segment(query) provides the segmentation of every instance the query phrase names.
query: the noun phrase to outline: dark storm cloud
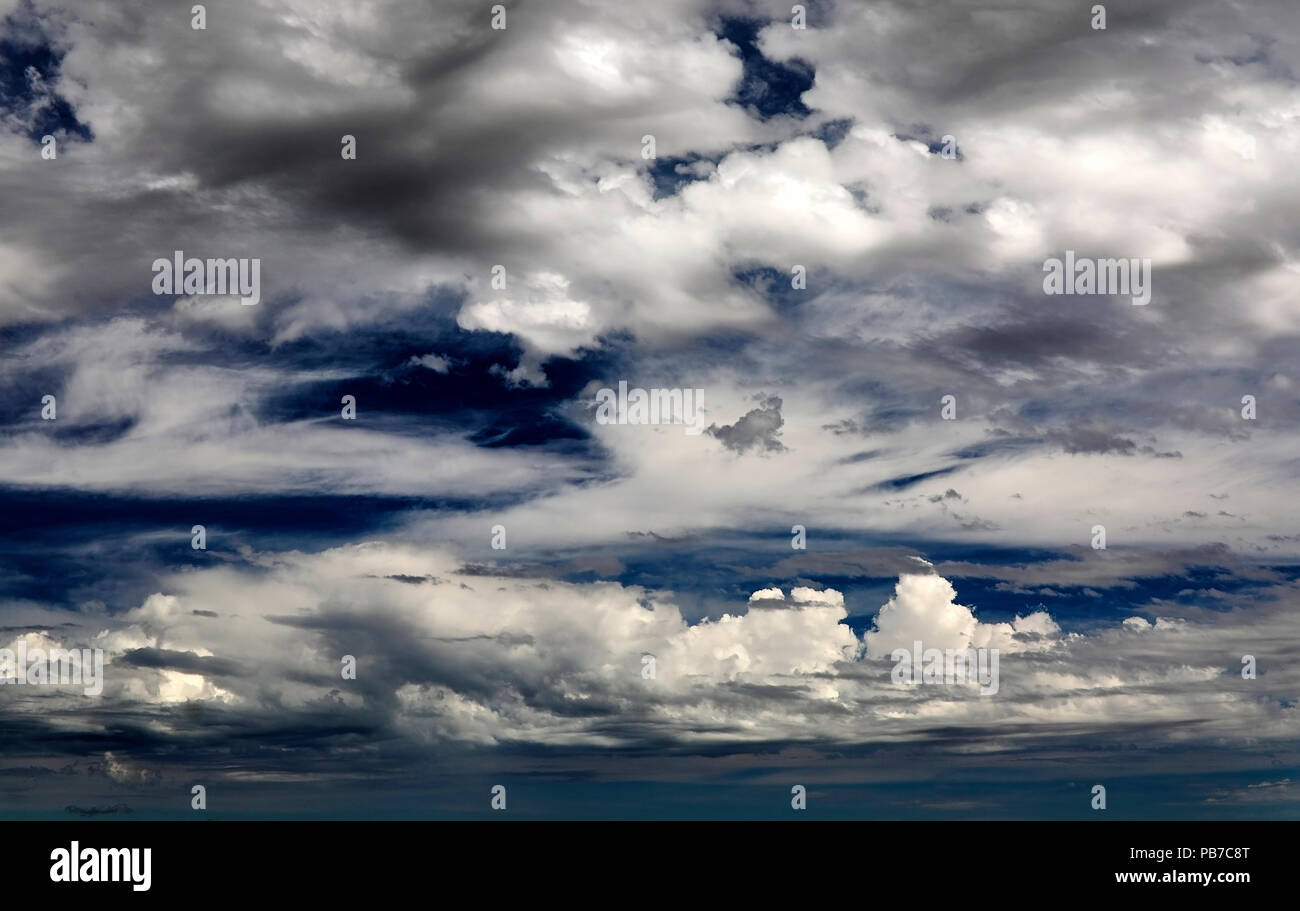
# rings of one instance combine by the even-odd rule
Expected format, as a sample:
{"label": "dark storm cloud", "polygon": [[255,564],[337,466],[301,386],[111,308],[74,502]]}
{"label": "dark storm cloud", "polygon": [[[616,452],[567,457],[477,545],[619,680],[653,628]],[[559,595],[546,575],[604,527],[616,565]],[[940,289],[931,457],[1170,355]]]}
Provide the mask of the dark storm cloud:
{"label": "dark storm cloud", "polygon": [[1018,320],[994,327],[974,327],[962,328],[949,337],[935,341],[935,348],[975,359],[977,363],[1020,363],[1038,366],[1056,359],[1064,363],[1087,361],[1114,364],[1132,363],[1145,357],[1146,346],[1159,344],[1157,339],[1128,337],[1112,322],[1108,324],[1098,320],[1086,321],[1073,316],[1044,313],[1041,303],[1033,308],[1036,312],[1023,314],[1029,321]]}
{"label": "dark storm cloud", "polygon": [[781,414],[782,402],[780,396],[770,396],[763,399],[759,407],[749,411],[734,424],[719,426],[714,424],[705,429],[705,433],[718,439],[728,449],[739,454],[752,450],[759,452],[780,452],[786,448],[779,438],[784,421]]}
{"label": "dark storm cloud", "polygon": [[220,677],[245,675],[246,671],[235,661],[209,656],[202,656],[193,652],[172,650],[159,648],[140,648],[126,651],[118,660],[129,666],[160,669],[170,669],[190,673]]}
{"label": "dark storm cloud", "polygon": [[1133,440],[1113,435],[1102,429],[1091,427],[1069,427],[1055,431],[1049,431],[1046,436],[1047,441],[1061,446],[1068,453],[1116,453],[1122,455],[1132,455],[1136,447]]}

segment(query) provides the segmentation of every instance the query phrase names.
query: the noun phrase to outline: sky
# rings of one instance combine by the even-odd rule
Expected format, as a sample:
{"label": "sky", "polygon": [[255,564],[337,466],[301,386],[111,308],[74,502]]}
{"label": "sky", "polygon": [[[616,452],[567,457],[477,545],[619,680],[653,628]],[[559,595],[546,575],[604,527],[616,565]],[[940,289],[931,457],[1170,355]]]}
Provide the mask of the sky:
{"label": "sky", "polygon": [[[1145,0],[1104,6],[1071,0],[989,3],[670,0],[655,3],[263,0],[192,4],[0,0],[0,649],[101,648],[104,686],[0,685],[0,818],[839,819],[1293,819],[1300,815],[1300,177],[1300,9],[1290,0]],[[895,649],[996,650],[999,684],[899,682]],[[174,257],[257,261],[258,301],[179,286],[158,294],[157,263]],[[1051,261],[1130,260],[1149,293],[1049,293]],[[696,425],[605,420],[601,390],[677,390],[697,404]]]}

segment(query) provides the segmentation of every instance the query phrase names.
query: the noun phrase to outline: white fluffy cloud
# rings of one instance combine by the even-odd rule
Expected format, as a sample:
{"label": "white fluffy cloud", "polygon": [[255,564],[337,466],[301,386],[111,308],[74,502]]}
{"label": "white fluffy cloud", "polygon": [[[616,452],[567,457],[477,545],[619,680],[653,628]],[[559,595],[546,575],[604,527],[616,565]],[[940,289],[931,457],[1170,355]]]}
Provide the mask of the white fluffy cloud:
{"label": "white fluffy cloud", "polygon": [[[905,574],[862,642],[848,628],[842,594],[802,586],[778,601],[768,589],[744,611],[688,625],[668,594],[609,583],[574,584],[460,572],[451,554],[373,542],[309,555],[290,553],[251,556],[251,562],[171,575],[162,591],[121,617],[105,618],[94,642],[108,649],[104,705],[155,706],[161,729],[178,722],[162,710],[189,701],[219,711],[257,714],[272,691],[277,713],[362,712],[418,741],[529,742],[541,744],[634,745],[644,737],[733,744],[791,738],[819,742],[864,743],[920,737],[934,725],[1018,725],[1028,735],[1040,724],[1045,737],[1066,721],[1114,734],[1116,723],[1199,721],[1201,736],[1295,737],[1300,719],[1275,696],[1297,681],[1297,672],[1281,659],[1296,637],[1281,611],[1252,626],[1232,614],[1189,621],[1170,616],[1142,630],[1129,622],[1066,637],[1044,612],[999,625],[979,623],[941,576]],[[894,685],[887,649],[911,646],[914,637],[929,647],[992,647],[1002,650],[1001,687],[993,697],[963,687]],[[1236,675],[1236,654],[1254,653],[1268,672],[1253,689]],[[342,656],[356,657],[357,680],[340,678]],[[646,655],[654,657],[654,676],[643,675]],[[611,710],[622,720],[617,730],[605,723]]]}
{"label": "white fluffy cloud", "polygon": [[868,655],[874,658],[886,658],[896,647],[911,651],[915,642],[920,641],[923,648],[951,649],[988,648],[1010,653],[1051,646],[1060,636],[1060,628],[1045,611],[1037,611],[1026,617],[1018,617],[1011,623],[983,623],[977,620],[972,609],[957,603],[955,589],[948,580],[936,574],[909,574],[900,577],[893,596],[880,610],[875,619],[875,628],[864,635]]}

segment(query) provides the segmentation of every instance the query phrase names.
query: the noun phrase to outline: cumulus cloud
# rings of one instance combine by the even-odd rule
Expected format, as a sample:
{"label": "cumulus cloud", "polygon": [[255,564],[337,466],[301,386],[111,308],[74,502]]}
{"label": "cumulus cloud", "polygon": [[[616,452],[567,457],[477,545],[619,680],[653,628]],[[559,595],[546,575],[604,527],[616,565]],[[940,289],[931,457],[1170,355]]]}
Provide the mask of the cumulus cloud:
{"label": "cumulus cloud", "polygon": [[[736,744],[792,739],[818,743],[872,743],[919,737],[935,725],[1012,724],[1049,736],[1062,721],[1109,731],[1119,718],[1171,725],[1192,718],[1223,733],[1249,726],[1257,738],[1295,737],[1296,711],[1242,688],[1223,685],[1226,653],[1251,640],[1259,653],[1282,654],[1233,617],[1195,623],[1171,616],[1141,631],[1130,621],[1085,635],[1067,634],[1043,611],[1005,623],[980,623],[941,575],[904,574],[862,639],[848,627],[845,597],[834,589],[795,586],[787,599],[756,591],[748,608],[689,623],[668,593],[612,583],[570,583],[459,571],[451,554],[377,542],[309,555],[291,552],[253,556],[248,563],[172,575],[162,591],[107,624],[96,642],[108,650],[106,706],[132,706],[160,729],[182,737],[197,721],[257,728],[265,715],[343,728],[363,717],[398,741],[632,747],[650,735],[682,743]],[[888,652],[917,640],[936,648],[999,648],[1004,654],[998,695],[985,697],[958,687],[907,687],[891,683]],[[110,755],[102,767],[111,778],[153,779]],[[1277,693],[1296,677],[1289,667],[1271,662],[1268,692]],[[356,658],[356,680],[340,677],[343,655]],[[411,585],[402,579],[461,579],[456,585]],[[36,713],[31,694],[18,692],[18,711]],[[641,675],[642,655],[655,656],[656,675]],[[207,615],[238,605],[228,622],[214,622]],[[1277,613],[1273,631],[1290,640],[1283,613]]]}
{"label": "cumulus cloud", "polygon": [[1011,653],[1051,646],[1060,636],[1061,630],[1045,611],[1038,611],[1009,623],[983,623],[977,620],[972,609],[955,602],[956,591],[948,580],[938,575],[909,574],[900,577],[893,596],[880,610],[875,619],[874,629],[866,632],[864,637],[869,657],[887,657],[896,647],[911,651],[915,642],[920,641],[924,648],[950,649],[989,648]]}

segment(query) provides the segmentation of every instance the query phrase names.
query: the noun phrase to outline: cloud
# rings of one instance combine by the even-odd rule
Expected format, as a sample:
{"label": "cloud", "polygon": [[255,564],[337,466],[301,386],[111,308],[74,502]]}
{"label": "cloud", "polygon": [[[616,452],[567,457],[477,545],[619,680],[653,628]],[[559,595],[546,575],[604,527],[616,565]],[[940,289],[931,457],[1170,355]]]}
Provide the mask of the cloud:
{"label": "cloud", "polygon": [[721,426],[712,424],[703,432],[720,440],[726,448],[740,454],[752,449],[761,452],[779,452],[785,449],[779,438],[784,421],[781,415],[782,400],[775,395],[764,399],[759,408],[750,410],[734,424]]}
{"label": "cloud", "polygon": [[[1286,76],[1298,60],[1293,41],[1258,47],[1243,35],[1276,34],[1287,7],[1271,2],[1227,13],[1210,3],[1152,11],[1150,22],[1177,22],[1159,47],[1146,45],[1133,20],[1117,21],[1102,41],[1061,2],[1055,15],[999,16],[976,27],[966,11],[825,9],[800,33],[787,22],[722,18],[714,4],[681,0],[627,17],[566,1],[498,33],[473,3],[449,4],[435,27],[393,1],[365,13],[261,7],[226,11],[228,27],[195,34],[185,20],[95,2],[75,13],[38,7],[42,40],[60,53],[59,90],[97,139],[74,146],[81,181],[67,182],[18,135],[0,137],[4,197],[38,196],[0,248],[0,312],[10,323],[52,322],[45,344],[16,333],[15,415],[66,380],[61,413],[78,419],[78,447],[24,433],[3,452],[7,478],[26,485],[82,478],[87,488],[244,493],[287,488],[412,495],[557,493],[567,515],[598,505],[621,536],[656,496],[672,520],[742,525],[760,485],[776,511],[818,514],[823,526],[1013,542],[1071,543],[1102,503],[1132,543],[1171,545],[1220,540],[1282,554],[1287,511],[1263,491],[1287,482],[1300,408],[1284,394],[1297,350],[1286,290],[1297,261],[1286,215],[1300,190],[1289,171],[1298,128]],[[598,430],[603,464],[555,459],[531,466],[414,431],[417,395],[378,433],[325,434],[321,423],[249,422],[291,392],[348,378],[373,382],[363,415],[456,369],[461,389],[550,390],[557,357],[660,374],[666,386],[705,388],[723,454],[796,452],[780,489],[757,459],[675,491],[645,461],[672,458],[680,475],[700,468],[684,450],[652,445],[642,457]],[[1115,249],[1155,258],[1157,297],[1147,309],[1041,295],[1041,259],[1063,249]],[[149,259],[178,249],[262,257],[268,292],[256,308],[195,297],[158,300],[147,292]],[[882,506],[874,484],[942,469],[971,505],[961,521]],[[557,413],[578,405],[565,389],[543,403],[519,398],[477,428],[488,441],[552,438]],[[1219,516],[1198,530],[1176,521],[1201,477],[1234,477],[1247,522]],[[477,374],[468,353],[417,333],[432,311],[467,338],[513,346]],[[1249,389],[1260,396],[1271,435],[1255,436],[1236,404]],[[862,451],[819,427],[858,428],[873,437],[873,459],[851,460]],[[587,525],[521,513],[519,520],[582,541]],[[964,36],[942,62],[916,50],[952,28]],[[933,433],[936,401],[958,393],[961,420]],[[691,173],[663,194],[655,177],[659,166]],[[586,484],[593,475],[621,484],[604,503]],[[344,132],[360,138],[356,162],[336,157]],[[124,47],[144,62],[129,72],[108,63]],[[807,289],[789,287],[793,264],[808,268]],[[945,133],[958,138],[959,159],[939,155]],[[491,458],[487,470],[426,471]],[[657,160],[640,158],[645,134],[657,137]],[[1060,474],[1077,478],[1088,497],[1068,494]],[[129,213],[137,232],[103,231]],[[1257,141],[1253,160],[1237,154],[1246,135]],[[860,70],[864,46],[880,66]],[[422,401],[456,400],[449,388]],[[772,389],[758,409],[745,398]],[[211,447],[225,433],[230,457]]]}
{"label": "cloud", "polygon": [[[66,708],[65,713],[131,710],[164,739],[188,739],[193,761],[213,761],[220,744],[192,739],[212,724],[229,733],[304,728],[327,755],[335,735],[363,722],[395,763],[416,745],[432,743],[634,749],[653,743],[740,745],[793,739],[813,744],[862,744],[925,740],[936,727],[1015,727],[1023,738],[1055,736],[1063,724],[1119,738],[1136,721],[1148,724],[1144,742],[1185,742],[1184,724],[1195,718],[1198,739],[1245,733],[1269,742],[1295,738],[1300,720],[1278,697],[1297,677],[1283,657],[1296,639],[1281,605],[1247,621],[1242,614],[1163,617],[1140,631],[1132,622],[1105,624],[1090,634],[1065,633],[1045,611],[994,624],[979,621],[941,575],[905,574],[861,639],[848,627],[848,602],[840,591],[798,585],[780,600],[769,589],[715,618],[688,623],[668,592],[606,582],[576,583],[475,573],[458,586],[411,585],[404,578],[455,576],[455,557],[435,550],[374,542],[308,554],[289,552],[250,555],[247,563],[173,574],[143,604],[108,621],[96,642],[107,650],[103,702]],[[908,687],[891,683],[888,653],[917,639],[932,648],[996,648],[1002,651],[1001,686],[995,697],[952,687]],[[111,753],[94,767],[122,784],[153,782],[168,769],[164,747],[142,742],[129,745],[133,763]],[[12,710],[40,741],[42,695],[15,688]],[[1223,659],[1248,649],[1260,659],[1260,681],[1233,683],[1236,662]],[[216,624],[197,612],[240,605],[230,623]],[[356,658],[356,680],[340,675],[344,654]],[[642,677],[643,655],[655,656],[655,675]]]}
{"label": "cloud", "polygon": [[1221,803],[1255,805],[1263,804],[1270,805],[1292,803],[1300,800],[1300,793],[1288,777],[1278,780],[1261,782],[1236,789],[1220,789],[1204,799],[1206,803],[1216,804]]}
{"label": "cloud", "polygon": [[[1026,769],[1026,750],[1087,763],[1106,745],[1139,766],[1157,752],[1201,772],[1294,750],[1295,454],[1300,438],[1297,212],[1300,48],[1290,1],[1151,3],[1112,13],[1102,33],[1068,0],[987,9],[957,4],[813,4],[807,30],[790,29],[788,6],[672,0],[635,9],[570,0],[512,8],[503,32],[480,3],[324,5],[287,0],[226,8],[204,33],[164,4],[0,2],[0,521],[9,560],[0,577],[9,638],[103,644],[112,670],[96,703],[52,687],[6,693],[10,758],[28,768],[27,743],[61,758],[96,756],[96,787],[145,787],[144,768],[188,776],[192,763],[237,784],[426,773],[432,746],[475,749],[477,770],[499,760],[593,770],[607,752],[646,775],[667,752],[730,773],[800,756],[860,777],[861,755],[921,742],[955,769]],[[937,647],[992,646],[1006,652],[998,694],[892,685],[887,657],[916,638]],[[590,391],[623,378],[647,388],[703,388],[708,435],[593,421]],[[151,293],[149,262],[174,253],[262,260],[262,303]],[[1043,294],[1042,262],[1065,252],[1152,260],[1152,300]],[[914,751],[879,775],[930,773]],[[59,137],[59,158],[40,158],[40,132]],[[1260,658],[1258,680],[1238,678],[1242,654]],[[207,526],[208,550],[188,548],[192,524]],[[355,682],[338,674],[343,654],[360,659]],[[808,550],[788,550],[794,524],[806,527]],[[1095,524],[1106,526],[1110,550],[1088,547]],[[494,526],[508,528],[509,550],[493,550]],[[356,160],[339,156],[344,134],[357,139]]]}
{"label": "cloud", "polygon": [[161,775],[155,770],[135,767],[118,759],[113,752],[109,751],[104,753],[102,762],[92,763],[87,767],[87,774],[92,776],[99,775],[104,775],[117,784],[149,785],[158,783]]}
{"label": "cloud", "polygon": [[1061,630],[1046,612],[1038,611],[1009,623],[986,624],[977,620],[972,609],[956,603],[956,591],[948,580],[938,575],[909,574],[900,577],[893,596],[880,610],[875,619],[874,628],[864,634],[868,656],[878,658],[888,656],[896,647],[911,651],[915,642],[920,641],[924,648],[950,649],[987,648],[1013,653],[1050,647],[1060,638]]}
{"label": "cloud", "polygon": [[410,359],[411,363],[420,365],[437,373],[446,374],[449,372],[452,362],[449,358],[439,355],[430,353],[422,356],[412,355]]}
{"label": "cloud", "polygon": [[120,813],[130,813],[134,811],[126,804],[114,804],[114,805],[102,807],[97,806],[87,807],[83,807],[72,805],[65,807],[66,812],[86,818],[91,818],[98,815],[104,815]]}

